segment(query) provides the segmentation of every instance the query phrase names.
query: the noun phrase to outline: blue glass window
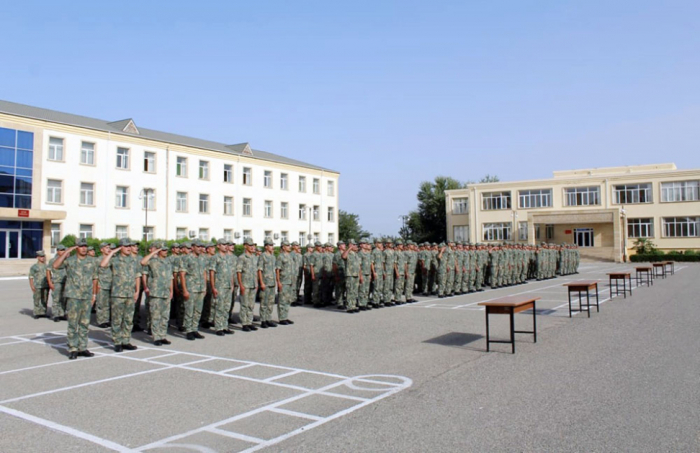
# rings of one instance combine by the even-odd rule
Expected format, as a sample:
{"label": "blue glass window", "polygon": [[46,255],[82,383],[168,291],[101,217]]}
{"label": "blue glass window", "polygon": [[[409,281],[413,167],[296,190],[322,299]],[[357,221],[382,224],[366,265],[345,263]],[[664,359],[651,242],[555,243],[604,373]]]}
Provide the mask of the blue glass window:
{"label": "blue glass window", "polygon": [[11,194],[14,193],[14,176],[10,175],[0,175],[0,193],[7,193]]}
{"label": "blue glass window", "polygon": [[17,148],[28,150],[33,150],[33,133],[24,131],[17,131]]}
{"label": "blue glass window", "polygon": [[32,185],[32,178],[22,177],[16,177],[15,180],[15,193],[19,195],[19,194],[26,195],[31,195]]}
{"label": "blue glass window", "polygon": [[17,195],[15,197],[15,208],[26,209],[31,209],[31,196]]}
{"label": "blue glass window", "polygon": [[14,175],[14,168],[12,167],[4,167],[0,166],[0,175]]}
{"label": "blue glass window", "polygon": [[43,232],[43,222],[35,222],[23,221],[22,224],[22,229],[31,229],[42,230]]}
{"label": "blue glass window", "polygon": [[0,221],[0,229],[20,229],[21,227],[21,222],[19,221],[11,221],[4,220]]}
{"label": "blue glass window", "polygon": [[13,129],[0,128],[0,146],[5,146],[14,148],[16,144],[16,131]]}
{"label": "blue glass window", "polygon": [[42,243],[43,235],[42,231],[30,230],[22,230],[22,243],[21,258],[35,258],[36,252],[42,249]]}
{"label": "blue glass window", "polygon": [[17,153],[17,157],[16,166],[26,168],[32,168],[33,160],[33,152],[31,151],[19,150],[18,148]]}
{"label": "blue glass window", "polygon": [[0,166],[6,166],[15,167],[15,148],[0,147]]}
{"label": "blue glass window", "polygon": [[0,207],[8,208],[12,208],[14,203],[13,202],[13,198],[14,198],[12,194],[0,194]]}
{"label": "blue glass window", "polygon": [[19,177],[32,177],[33,170],[29,169],[16,169],[15,172],[16,176]]}

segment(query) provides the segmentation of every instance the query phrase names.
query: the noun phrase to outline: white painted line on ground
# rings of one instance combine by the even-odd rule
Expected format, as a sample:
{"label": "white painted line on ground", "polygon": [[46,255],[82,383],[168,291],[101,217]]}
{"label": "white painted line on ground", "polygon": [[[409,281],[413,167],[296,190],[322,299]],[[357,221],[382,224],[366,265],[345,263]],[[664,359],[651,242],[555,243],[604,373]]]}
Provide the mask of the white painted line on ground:
{"label": "white painted line on ground", "polygon": [[0,281],[22,280],[28,280],[28,276],[13,276],[9,277],[0,277]]}
{"label": "white painted line on ground", "polygon": [[220,373],[224,374],[229,372],[243,369],[255,366],[257,365],[253,363],[249,363],[244,365],[228,369],[220,371]]}
{"label": "white painted line on ground", "polygon": [[59,424],[55,422],[41,418],[13,409],[2,406],[0,406],[0,412],[37,424],[41,425],[50,429],[80,438],[114,451],[127,453],[136,451],[113,442],[78,430],[74,428]]}
{"label": "white painted line on ground", "polygon": [[258,438],[237,433],[217,428],[210,428],[204,431],[212,433],[245,441],[251,443],[260,444],[266,440]]}
{"label": "white painted line on ground", "polygon": [[296,370],[294,371],[290,371],[290,372],[264,379],[263,382],[270,382],[275,380],[280,379],[297,374],[302,372],[300,370]]}
{"label": "white painted line on ground", "polygon": [[299,418],[303,418],[316,421],[322,420],[322,418],[314,415],[302,413],[285,409],[277,408],[273,408],[268,410],[268,411]]}
{"label": "white painted line on ground", "polygon": [[[53,366],[64,364],[71,364],[80,363],[79,361],[75,361],[61,360],[63,361],[39,365],[18,369],[4,371],[0,372],[0,375],[9,374],[17,372],[28,371],[30,370],[43,368]],[[104,357],[108,357],[107,355],[101,354],[96,354],[93,359]]]}

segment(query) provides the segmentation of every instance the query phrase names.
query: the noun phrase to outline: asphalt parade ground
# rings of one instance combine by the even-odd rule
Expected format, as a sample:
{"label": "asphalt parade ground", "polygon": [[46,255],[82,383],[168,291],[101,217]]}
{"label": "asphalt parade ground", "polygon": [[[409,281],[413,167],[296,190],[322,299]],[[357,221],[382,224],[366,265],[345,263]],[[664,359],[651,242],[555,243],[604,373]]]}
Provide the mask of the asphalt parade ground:
{"label": "asphalt parade ground", "polygon": [[[89,347],[96,357],[68,361],[65,346],[66,323],[32,318],[30,291],[26,279],[0,279],[0,452],[96,451],[211,452],[265,451],[326,452],[578,451],[699,452],[700,443],[700,263],[676,263],[674,275],[656,279],[652,287],[633,285],[633,295],[610,297],[607,272],[633,270],[633,264],[582,263],[579,274],[444,299],[418,297],[417,303],[350,314],[331,308],[293,307],[289,316],[296,324],[220,337],[204,329],[205,340],[187,341],[179,332],[169,330],[170,346],[156,347],[145,333],[133,334],[138,350],[114,353],[107,330],[91,326]],[[486,353],[484,310],[477,303],[517,293],[541,298],[537,303],[537,344],[526,334],[516,335],[516,354],[511,354],[510,345],[496,344]],[[579,280],[599,280],[600,312],[570,314],[565,284]],[[507,316],[491,316],[491,335],[504,340],[509,336]],[[531,311],[515,315],[516,329],[531,328]]]}

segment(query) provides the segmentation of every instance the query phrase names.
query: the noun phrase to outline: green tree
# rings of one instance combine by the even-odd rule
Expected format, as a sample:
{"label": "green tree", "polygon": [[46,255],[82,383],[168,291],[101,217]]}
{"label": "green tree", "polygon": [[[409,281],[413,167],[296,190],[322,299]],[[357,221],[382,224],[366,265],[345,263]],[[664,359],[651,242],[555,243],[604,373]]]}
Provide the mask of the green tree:
{"label": "green tree", "polygon": [[359,215],[349,213],[339,209],[338,223],[339,233],[339,239],[343,241],[347,241],[350,239],[358,240],[369,237],[369,233],[367,231],[363,230],[359,222]]}

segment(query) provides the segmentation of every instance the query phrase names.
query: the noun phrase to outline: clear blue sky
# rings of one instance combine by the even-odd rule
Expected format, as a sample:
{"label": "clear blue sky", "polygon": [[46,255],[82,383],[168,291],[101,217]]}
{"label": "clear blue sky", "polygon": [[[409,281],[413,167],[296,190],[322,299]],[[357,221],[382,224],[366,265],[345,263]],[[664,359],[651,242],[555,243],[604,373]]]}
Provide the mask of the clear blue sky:
{"label": "clear blue sky", "polygon": [[418,184],[442,174],[462,180],[477,179],[488,173],[506,180],[550,178],[552,170],[667,162],[674,162],[681,168],[700,168],[700,2],[694,1],[400,1],[104,2],[4,2],[2,9],[2,70],[0,74],[0,99],[112,120],[134,117],[136,125],[229,143],[249,142],[254,147],[341,171],[340,208],[360,215],[362,226],[374,234],[397,234],[398,216],[415,207]]}

